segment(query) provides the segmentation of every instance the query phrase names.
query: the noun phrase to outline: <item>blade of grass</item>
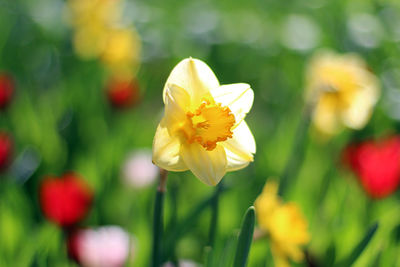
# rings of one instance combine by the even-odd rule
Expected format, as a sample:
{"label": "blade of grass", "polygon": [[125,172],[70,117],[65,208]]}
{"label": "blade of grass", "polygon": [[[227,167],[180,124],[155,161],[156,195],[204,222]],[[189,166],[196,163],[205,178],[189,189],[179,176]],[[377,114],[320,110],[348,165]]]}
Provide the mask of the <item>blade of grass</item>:
{"label": "blade of grass", "polygon": [[212,201],[211,208],[211,217],[209,233],[209,240],[208,244],[211,248],[214,245],[216,236],[218,219],[219,196],[222,188],[222,180],[218,185]]}
{"label": "blade of grass", "polygon": [[230,236],[224,244],[224,248],[219,258],[218,256],[217,266],[231,266],[231,265],[233,262],[234,258],[234,254],[237,236],[237,234],[235,233]]}
{"label": "blade of grass", "polygon": [[208,253],[208,257],[207,262],[212,264],[213,260],[213,254],[215,241],[217,232],[218,222],[218,216],[219,200],[219,196],[223,185],[222,184],[222,180],[218,185],[215,191],[214,197],[211,204],[211,216],[209,232],[209,236],[208,247],[211,249]]}
{"label": "blade of grass", "polygon": [[305,151],[307,143],[307,136],[308,131],[311,121],[311,117],[315,104],[314,102],[309,102],[306,106],[304,110],[302,118],[296,132],[295,138],[289,158],[285,166],[281,176],[280,187],[279,185],[278,193],[281,197],[285,193],[290,180],[294,180],[297,176],[304,158]]}
{"label": "blade of grass", "polygon": [[245,214],[242,225],[239,235],[235,258],[233,266],[236,267],[242,267],[246,266],[248,256],[253,237],[254,228],[255,222],[255,210],[253,206],[249,207]]}
{"label": "blade of grass", "polygon": [[349,256],[344,260],[335,265],[335,266],[339,267],[340,266],[350,266],[355,262],[365,249],[374,235],[378,227],[378,223],[375,223],[374,225],[370,227],[363,238],[359,243],[353,250]]}
{"label": "blade of grass", "polygon": [[166,261],[170,256],[172,252],[175,248],[175,246],[178,241],[190,228],[198,219],[198,218],[202,213],[205,209],[211,205],[217,193],[219,194],[225,190],[226,190],[226,187],[221,187],[219,193],[217,190],[210,196],[206,198],[201,202],[194,208],[192,210],[181,222],[182,223],[177,223],[174,229],[171,229],[170,233],[166,239],[165,246],[163,253],[163,261]]}
{"label": "blade of grass", "polygon": [[214,264],[210,261],[212,260],[210,256],[211,251],[211,247],[207,246],[204,249],[204,267],[212,267],[213,265]]}
{"label": "blade of grass", "polygon": [[335,244],[331,244],[328,248],[326,252],[324,263],[327,267],[335,266],[334,265],[334,264],[336,256],[336,249],[334,245]]}

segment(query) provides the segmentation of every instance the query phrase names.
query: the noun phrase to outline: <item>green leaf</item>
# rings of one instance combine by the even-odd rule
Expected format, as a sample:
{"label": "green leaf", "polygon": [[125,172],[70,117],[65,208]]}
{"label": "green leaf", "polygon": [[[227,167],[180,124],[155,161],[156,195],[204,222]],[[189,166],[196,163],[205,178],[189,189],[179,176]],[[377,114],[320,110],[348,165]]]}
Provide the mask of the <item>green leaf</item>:
{"label": "green leaf", "polygon": [[393,230],[393,231],[392,235],[394,240],[396,244],[399,243],[400,243],[400,224],[396,226]]}
{"label": "green leaf", "polygon": [[303,112],[303,115],[299,125],[296,131],[295,138],[291,151],[289,158],[285,166],[281,176],[280,184],[278,190],[278,195],[283,196],[286,191],[289,184],[293,184],[297,177],[304,159],[305,152],[308,140],[308,131],[310,126],[312,113],[314,108],[315,103],[310,101],[306,106]]}
{"label": "green leaf", "polygon": [[333,243],[328,247],[328,248],[326,252],[325,261],[324,260],[324,265],[328,267],[334,266],[334,264],[336,256],[336,249]]}
{"label": "green leaf", "polygon": [[353,250],[346,260],[344,260],[337,264],[336,265],[337,267],[342,266],[350,266],[355,262],[365,249],[368,244],[374,235],[378,227],[378,223],[375,223],[374,225],[369,228],[364,237],[359,243]]}
{"label": "green leaf", "polygon": [[219,197],[221,190],[222,192],[223,185],[222,180],[218,185],[214,194],[214,197],[211,204],[211,216],[209,232],[209,236],[208,247],[210,247],[210,252],[209,250],[207,262],[209,263],[209,266],[211,266],[213,262],[213,258],[215,253],[215,248],[214,248],[218,225],[218,220],[219,206],[218,208],[219,202]]}
{"label": "green leaf", "polygon": [[237,237],[237,233],[235,233],[231,235],[224,244],[224,247],[221,254],[219,255],[217,263],[218,265],[216,266],[231,266],[233,262],[235,253]]}
{"label": "green leaf", "polygon": [[206,246],[204,249],[204,264],[205,262],[204,266],[207,267],[212,267],[213,265],[213,264],[212,260],[210,256],[212,249],[210,246]]}
{"label": "green leaf", "polygon": [[253,237],[254,228],[255,222],[255,210],[253,206],[250,206],[247,211],[245,215],[243,221],[238,240],[238,243],[234,262],[233,266],[236,267],[242,267],[246,266],[248,256]]}
{"label": "green leaf", "polygon": [[181,237],[185,235],[198,220],[199,217],[203,212],[207,208],[212,204],[217,194],[219,194],[228,188],[222,187],[214,192],[214,193],[206,198],[193,208],[191,212],[179,223],[177,223],[175,229],[171,229],[169,234],[166,238],[163,255],[163,261],[166,261],[171,254],[175,248],[176,243],[178,242]]}

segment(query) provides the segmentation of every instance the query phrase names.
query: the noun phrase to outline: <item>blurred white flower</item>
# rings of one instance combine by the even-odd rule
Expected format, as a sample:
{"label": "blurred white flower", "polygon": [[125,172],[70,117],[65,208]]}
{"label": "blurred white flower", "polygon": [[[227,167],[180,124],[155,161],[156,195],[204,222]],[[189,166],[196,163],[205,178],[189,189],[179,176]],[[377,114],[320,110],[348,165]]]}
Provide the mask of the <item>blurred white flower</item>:
{"label": "blurred white flower", "polygon": [[[178,261],[178,265],[176,267],[200,267],[201,265],[191,260],[188,260],[182,259]],[[176,266],[175,265],[169,262],[166,263],[162,266],[165,267],[174,267]]]}
{"label": "blurred white flower", "polygon": [[135,188],[143,188],[152,185],[155,181],[158,175],[158,168],[152,162],[152,151],[148,149],[143,149],[135,151],[129,155],[123,166],[123,171],[122,169],[123,177],[124,181],[129,185]]}
{"label": "blurred white flower", "polygon": [[122,267],[127,260],[131,251],[132,245],[131,239],[128,233],[118,226],[105,226],[95,229],[88,229],[80,230],[74,234],[72,245],[74,247],[72,248],[74,255],[82,266],[87,267]]}
{"label": "blurred white flower", "polygon": [[400,68],[391,68],[384,71],[381,75],[381,79],[385,88],[384,93],[384,101],[382,101],[383,106],[388,116],[395,120],[400,121],[400,78],[399,80],[400,74]]}
{"label": "blurred white flower", "polygon": [[388,31],[388,33],[386,37],[392,41],[396,42],[400,42],[400,11],[390,6],[386,6],[388,7],[384,7],[379,13],[379,18],[382,20],[380,20],[385,27]]}
{"label": "blurred white flower", "polygon": [[219,42],[224,43],[228,43],[232,42],[236,43],[240,43],[256,47],[268,47],[273,42],[275,38],[272,33],[272,30],[269,23],[266,22],[258,16],[254,16],[254,13],[245,10],[231,11],[233,10],[221,13],[219,18],[219,22],[217,26],[219,34],[218,33]]}
{"label": "blurred white flower", "polygon": [[64,24],[62,19],[63,15],[63,10],[65,3],[61,0],[39,0],[35,1],[27,1],[26,3],[27,9],[30,14],[33,21],[43,29],[47,32],[55,36],[62,38],[66,34],[67,30]]}
{"label": "blurred white flower", "polygon": [[185,32],[190,35],[199,36],[205,36],[210,35],[213,30],[215,29],[219,22],[219,15],[218,11],[213,8],[214,7],[204,3],[205,2],[198,2],[190,3],[185,6],[180,10],[182,23],[184,26]]}
{"label": "blurred white flower", "polygon": [[363,13],[355,14],[350,17],[347,23],[348,33],[352,41],[358,45],[363,47],[370,48],[374,48],[379,47],[381,42],[383,38],[383,34],[384,30],[379,20],[374,16],[369,14]]}
{"label": "blurred white flower", "polygon": [[316,23],[310,18],[306,16],[302,15],[289,15],[286,20],[282,28],[282,41],[283,45],[291,49],[296,50],[303,51],[307,51],[312,49],[318,45],[320,40],[320,30]]}

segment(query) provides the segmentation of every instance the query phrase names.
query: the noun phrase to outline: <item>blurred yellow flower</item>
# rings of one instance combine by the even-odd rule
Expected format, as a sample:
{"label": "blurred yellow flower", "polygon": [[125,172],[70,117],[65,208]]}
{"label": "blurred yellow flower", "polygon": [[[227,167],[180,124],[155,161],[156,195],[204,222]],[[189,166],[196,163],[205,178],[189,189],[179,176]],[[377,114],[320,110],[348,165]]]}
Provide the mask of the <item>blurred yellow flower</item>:
{"label": "blurred yellow flower", "polygon": [[117,25],[121,15],[120,5],[120,1],[116,0],[68,0],[68,18],[70,23],[75,29],[74,44],[77,54],[83,58],[90,59],[98,57],[104,48],[108,31],[110,27],[114,27]]}
{"label": "blurred yellow flower", "polygon": [[100,24],[107,25],[112,24],[117,21],[121,11],[119,5],[120,0],[68,0],[68,6],[71,12],[71,23],[74,25],[79,25]]}
{"label": "blurred yellow flower", "polygon": [[300,262],[304,259],[304,254],[300,247],[300,246],[308,243],[310,238],[307,229],[307,223],[305,219],[302,215],[296,204],[292,203],[283,204],[277,194],[278,186],[275,182],[267,182],[262,192],[255,201],[255,205],[257,218],[260,228],[268,234],[270,238],[271,249],[276,267],[283,267],[290,266],[289,260],[292,260],[296,262]]}
{"label": "blurred yellow flower", "polygon": [[166,82],[163,93],[163,99],[165,106],[165,113],[157,129],[153,143],[153,162],[161,168],[171,171],[184,171],[189,169],[203,182],[209,185],[215,185],[220,181],[227,171],[234,171],[245,167],[252,161],[256,148],[254,138],[244,119],[252,106],[254,95],[250,85],[242,83],[226,85],[220,85],[212,70],[203,62],[197,59],[188,58],[181,61],[172,71]]}
{"label": "blurred yellow flower", "polygon": [[76,54],[80,57],[84,59],[93,59],[98,57],[104,49],[106,41],[106,31],[103,29],[89,28],[83,27],[76,30],[73,39],[73,43],[75,50]]}
{"label": "blurred yellow flower", "polygon": [[133,27],[122,29],[113,29],[108,32],[103,51],[102,56],[102,60],[114,74],[121,76],[128,76],[132,72],[136,72],[140,61],[140,46],[141,48],[139,37]]}
{"label": "blurred yellow flower", "polygon": [[140,63],[140,50],[141,46],[140,39],[135,29],[132,25],[128,27],[121,25],[122,17],[121,7],[123,1],[117,0],[68,0],[68,16],[70,23],[74,28],[73,44],[77,55],[85,59],[101,59],[113,76],[119,79],[130,79],[134,78]]}
{"label": "blurred yellow flower", "polygon": [[328,51],[321,51],[314,56],[310,62],[307,74],[307,94],[308,98],[315,97],[317,101],[313,117],[314,124],[319,131],[328,136],[337,133],[344,126],[354,129],[359,129],[363,128],[371,116],[373,108],[377,101],[380,94],[380,88],[376,77],[367,69],[367,65],[362,58],[355,54],[345,54],[341,55]]}

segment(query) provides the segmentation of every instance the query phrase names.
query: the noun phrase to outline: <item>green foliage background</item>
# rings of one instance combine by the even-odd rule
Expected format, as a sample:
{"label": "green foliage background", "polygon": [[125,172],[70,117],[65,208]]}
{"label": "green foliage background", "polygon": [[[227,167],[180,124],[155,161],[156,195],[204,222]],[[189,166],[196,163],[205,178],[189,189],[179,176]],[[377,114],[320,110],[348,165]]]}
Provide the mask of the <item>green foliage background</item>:
{"label": "green foliage background", "polygon": [[[393,0],[280,1],[276,0],[223,1],[127,0],[124,18],[136,26],[143,41],[142,65],[137,76],[143,98],[139,105],[124,111],[112,110],[103,89],[108,74],[98,61],[84,61],[75,56],[71,42],[71,30],[63,18],[64,1],[56,0],[0,0],[0,70],[10,72],[16,80],[16,94],[10,109],[0,114],[0,127],[13,135],[15,146],[15,160],[11,169],[0,178],[0,266],[75,266],[67,257],[62,231],[44,219],[38,205],[38,184],[45,175],[60,176],[69,169],[80,173],[95,191],[95,203],[83,226],[117,224],[128,230],[137,240],[135,266],[147,266],[150,256],[152,211],[155,186],[142,190],[129,189],[121,183],[121,166],[128,153],[137,148],[150,148],[157,124],[162,115],[162,88],[171,69],[182,59],[189,56],[202,59],[213,69],[222,84],[241,82],[250,83],[255,93],[254,107],[246,119],[257,141],[256,161],[243,170],[227,174],[223,181],[227,189],[220,198],[217,244],[218,257],[222,262],[231,260],[235,245],[232,237],[237,234],[243,214],[254,201],[268,178],[279,177],[289,156],[303,108],[304,75],[307,61],[317,48],[329,48],[339,52],[359,52],[380,79],[383,94],[366,129],[357,132],[348,130],[328,142],[322,142],[311,128],[304,162],[297,179],[289,184],[286,200],[298,202],[308,221],[312,239],[307,249],[321,266],[328,266],[333,256],[337,261],[347,256],[373,222],[380,221],[380,228],[371,242],[354,266],[400,266],[399,251],[400,207],[398,193],[381,201],[372,201],[364,193],[353,175],[340,167],[339,152],[350,140],[382,136],[397,132],[400,117],[392,94],[399,94],[400,71],[400,2]],[[198,203],[215,190],[204,185],[189,172],[169,174],[166,208],[166,225],[175,219],[179,221]],[[175,253],[177,258],[188,258],[203,263],[211,212],[207,209],[178,243]],[[248,266],[273,266],[267,240],[253,242]],[[19,175],[18,170],[28,155],[40,164],[29,177]],[[359,14],[367,15],[375,23],[350,25]]]}

